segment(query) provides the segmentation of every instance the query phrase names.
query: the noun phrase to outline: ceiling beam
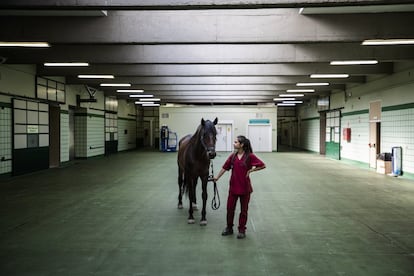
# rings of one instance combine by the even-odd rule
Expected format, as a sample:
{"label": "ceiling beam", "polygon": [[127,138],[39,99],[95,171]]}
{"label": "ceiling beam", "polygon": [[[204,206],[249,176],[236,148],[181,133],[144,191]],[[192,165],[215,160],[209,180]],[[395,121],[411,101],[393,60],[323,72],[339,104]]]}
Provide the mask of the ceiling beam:
{"label": "ceiling beam", "polygon": [[241,84],[245,85],[254,84],[293,84],[301,82],[326,82],[335,84],[336,83],[365,83],[365,78],[361,76],[350,77],[346,78],[318,79],[312,79],[308,76],[232,76],[192,76],[188,77],[172,76],[170,77],[118,77],[114,80],[80,79],[76,77],[67,78],[66,80],[68,84],[81,84],[87,82],[90,84],[111,83],[129,83],[135,85],[150,85],[154,84],[163,85],[167,85],[184,84],[189,85],[193,84],[202,85],[218,85]]}
{"label": "ceiling beam", "polygon": [[408,2],[403,0],[338,0],[334,1],[324,0],[261,0],[257,1],[253,0],[219,0],[200,0],[196,1],[176,0],[162,1],[164,0],[131,0],[101,1],[89,0],[77,1],[57,0],[53,1],[47,0],[2,0],[0,7],[3,9],[54,9],[58,10],[65,9],[73,9],[77,10],[90,9],[104,9],[108,10],[127,9],[157,10],[168,9],[174,10],[185,9],[224,9],[265,8],[307,7],[331,6],[362,5],[397,4]]}
{"label": "ceiling beam", "polygon": [[75,68],[69,67],[52,68],[41,65],[37,65],[37,71],[39,75],[47,76],[60,75],[69,75],[76,76],[79,74],[106,74],[111,73],[116,74],[116,77],[121,76],[140,76],[144,77],[159,76],[218,76],[222,75],[229,76],[286,76],[309,75],[315,73],[347,73],[351,75],[360,75],[390,74],[394,71],[391,63],[379,63],[374,65],[354,66],[332,66],[327,63],[317,62],[315,63],[296,63],[282,64],[282,63],[268,64],[168,64],[92,64],[88,67],[79,67]]}
{"label": "ceiling beam", "polygon": [[164,45],[87,45],[57,46],[46,49],[2,49],[1,55],[8,58],[8,63],[31,63],[48,62],[79,61],[97,63],[157,64],[175,63],[180,64],[215,64],[264,63],[319,62],[327,62],[340,59],[374,59],[387,62],[409,60],[414,60],[414,51],[409,47],[382,47],[364,46],[354,43],[315,43],[313,44],[239,44],[235,45],[226,44]]}
{"label": "ceiling beam", "polygon": [[135,44],[140,43],[157,44],[170,43],[276,43],[337,42],[360,42],[365,39],[379,38],[414,37],[414,30],[411,26],[413,15],[409,12],[396,15],[392,13],[366,14],[362,16],[358,14],[314,15],[305,16],[298,13],[298,9],[257,9],[238,10],[209,10],[173,11],[115,11],[104,17],[60,17],[58,21],[53,17],[32,17],[6,16],[0,17],[0,36],[3,41],[14,41],[24,39],[30,41],[47,41],[53,44],[70,43],[96,43]]}
{"label": "ceiling beam", "polygon": [[[262,90],[279,91],[284,91],[288,89],[298,88],[294,85],[282,84],[248,84],[244,85],[236,84],[217,85],[205,84],[200,85],[196,84],[185,85],[181,84],[165,85],[153,84],[155,85],[136,85],[127,89],[143,89],[147,92],[156,91],[209,91],[209,90],[214,91],[231,91],[235,90],[242,91],[258,91]],[[338,84],[330,84],[332,85],[316,88],[319,90],[328,90],[337,89],[342,90],[345,88],[344,85]],[[109,90],[114,91],[117,89],[113,87],[109,88],[105,87],[100,87],[101,90]]]}

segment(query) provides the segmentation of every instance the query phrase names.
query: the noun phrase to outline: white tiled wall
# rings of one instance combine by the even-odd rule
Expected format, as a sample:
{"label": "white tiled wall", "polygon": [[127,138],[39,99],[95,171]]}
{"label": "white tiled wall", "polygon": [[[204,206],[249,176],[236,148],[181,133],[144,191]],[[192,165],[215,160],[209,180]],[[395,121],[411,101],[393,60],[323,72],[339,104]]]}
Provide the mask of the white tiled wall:
{"label": "white tiled wall", "polygon": [[104,125],[105,121],[103,116],[96,115],[90,114],[75,114],[75,154],[76,158],[85,158],[99,155],[103,155],[105,152],[105,138]]}
{"label": "white tiled wall", "polygon": [[105,120],[103,116],[89,115],[87,117],[87,157],[90,157],[99,155],[103,155],[105,152]]}
{"label": "white tiled wall", "polygon": [[[75,154],[76,158],[86,158],[105,154],[105,119],[103,115],[89,114],[75,114]],[[136,121],[131,119],[122,119],[118,118],[118,151],[128,150],[136,148]],[[66,114],[62,114],[62,126],[66,125],[67,129],[69,128]],[[62,146],[68,145],[68,141],[62,138]],[[67,136],[69,130],[66,130],[61,133]],[[61,149],[68,152],[68,149]],[[125,130],[127,130],[127,134],[125,134]]]}
{"label": "white tiled wall", "polygon": [[316,119],[309,120],[305,120],[301,121],[300,132],[301,130],[300,137],[300,146],[310,151],[319,152],[319,136],[320,122],[319,118],[314,118]]}
{"label": "white tiled wall", "polygon": [[366,112],[359,114],[355,114],[347,115],[346,113],[342,115],[342,119],[341,124],[342,128],[351,128],[351,140],[352,141],[348,142],[341,140],[341,157],[344,158],[366,163],[369,163],[369,149],[368,145],[369,137],[369,115],[367,110]]}
{"label": "white tiled wall", "polygon": [[66,110],[60,113],[60,161],[63,162],[69,161],[69,115]]}
{"label": "white tiled wall", "polygon": [[[136,148],[136,120],[118,118],[118,151],[122,151]],[[127,134],[125,134],[125,129],[127,132]]]}
{"label": "white tiled wall", "polygon": [[0,158],[4,159],[4,161],[0,161],[0,174],[9,173],[12,171],[12,160],[11,162],[12,154],[12,145],[11,136],[12,138],[11,129],[11,108],[2,106],[0,104]]}
{"label": "white tiled wall", "polygon": [[404,109],[388,111],[382,111],[381,130],[381,152],[391,152],[392,147],[402,147],[403,167],[403,171],[407,172],[414,173],[414,108],[407,109]]}
{"label": "white tiled wall", "polygon": [[87,119],[85,115],[81,115],[75,114],[74,120],[75,120],[75,151],[75,157],[78,158],[86,158],[87,156]]}

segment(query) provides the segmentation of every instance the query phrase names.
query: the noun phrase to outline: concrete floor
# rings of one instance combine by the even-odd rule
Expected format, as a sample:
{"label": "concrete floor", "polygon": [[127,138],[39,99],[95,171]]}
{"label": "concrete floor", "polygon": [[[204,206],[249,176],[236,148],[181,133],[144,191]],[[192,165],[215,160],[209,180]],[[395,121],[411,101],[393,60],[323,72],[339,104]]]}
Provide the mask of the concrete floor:
{"label": "concrete floor", "polygon": [[[187,200],[184,209],[177,210],[177,176],[176,153],[135,151],[76,162],[73,165],[4,180],[0,183],[0,275],[238,275],[414,275],[414,181],[382,175],[338,161],[330,160],[315,154],[301,153],[257,153],[267,163],[267,169],[252,175],[253,189],[246,240],[238,240],[235,235],[228,237],[220,236],[225,224],[225,208],[229,172],[218,182],[222,206],[216,211],[211,209],[212,184],[210,182],[206,227],[187,224]],[[215,171],[218,172],[228,153],[220,153],[214,161]],[[196,220],[201,217],[197,211]]]}

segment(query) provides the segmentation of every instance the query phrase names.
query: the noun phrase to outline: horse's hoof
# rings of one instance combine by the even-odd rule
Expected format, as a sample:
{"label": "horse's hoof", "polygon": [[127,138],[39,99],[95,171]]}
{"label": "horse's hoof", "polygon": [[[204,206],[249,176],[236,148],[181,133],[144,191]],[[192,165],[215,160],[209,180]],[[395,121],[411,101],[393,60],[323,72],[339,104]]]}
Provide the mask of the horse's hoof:
{"label": "horse's hoof", "polygon": [[177,206],[178,209],[183,209],[183,205],[182,204],[178,204],[178,208]]}
{"label": "horse's hoof", "polygon": [[193,219],[188,219],[188,224],[194,224],[195,222],[195,220]]}
{"label": "horse's hoof", "polygon": [[206,226],[207,224],[207,220],[204,220],[200,221],[200,226]]}

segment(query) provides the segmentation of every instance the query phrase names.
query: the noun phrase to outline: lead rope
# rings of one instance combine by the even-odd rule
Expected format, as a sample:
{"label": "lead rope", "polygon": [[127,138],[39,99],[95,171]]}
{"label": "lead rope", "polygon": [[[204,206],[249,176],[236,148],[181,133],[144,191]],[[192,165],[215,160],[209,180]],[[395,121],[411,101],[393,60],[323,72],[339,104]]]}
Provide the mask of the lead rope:
{"label": "lead rope", "polygon": [[[213,181],[214,185],[214,195],[212,199],[211,205],[213,210],[215,210],[219,209],[220,205],[220,199],[216,181],[214,179],[214,173],[213,166],[213,162],[211,162],[211,175],[210,175],[208,180],[211,181]],[[216,198],[217,196],[217,200]]]}

